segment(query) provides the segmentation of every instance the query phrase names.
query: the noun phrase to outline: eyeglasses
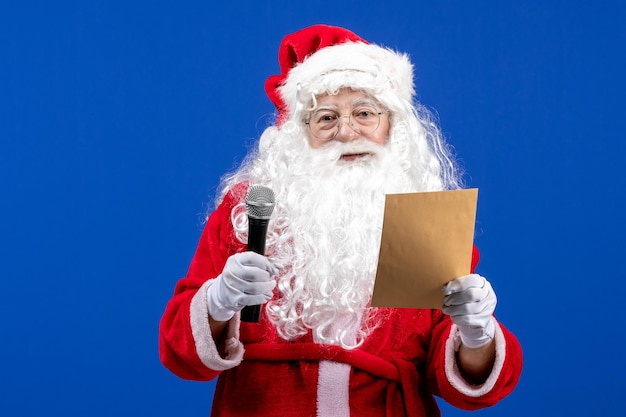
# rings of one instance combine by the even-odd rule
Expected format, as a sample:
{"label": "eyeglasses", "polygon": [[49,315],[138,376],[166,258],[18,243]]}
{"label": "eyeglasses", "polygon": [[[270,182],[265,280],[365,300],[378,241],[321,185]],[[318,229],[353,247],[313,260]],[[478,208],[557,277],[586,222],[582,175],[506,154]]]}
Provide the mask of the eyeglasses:
{"label": "eyeglasses", "polygon": [[348,118],[347,125],[354,131],[359,134],[368,135],[376,131],[380,124],[380,117],[384,112],[370,106],[360,106],[353,109],[349,115],[343,116],[332,110],[322,109],[313,112],[308,122],[304,122],[309,126],[312,135],[321,140],[330,140],[336,137],[340,128],[340,120],[344,118]]}

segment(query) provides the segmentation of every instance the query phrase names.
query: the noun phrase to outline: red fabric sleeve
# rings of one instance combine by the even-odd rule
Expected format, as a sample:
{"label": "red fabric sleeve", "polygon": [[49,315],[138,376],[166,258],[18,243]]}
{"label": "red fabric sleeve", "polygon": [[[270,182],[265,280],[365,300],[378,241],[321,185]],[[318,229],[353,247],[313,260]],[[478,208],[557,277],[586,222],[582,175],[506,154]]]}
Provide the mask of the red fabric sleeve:
{"label": "red fabric sleeve", "polygon": [[479,261],[480,257],[480,253],[477,247],[474,244],[472,252],[471,267],[471,273],[474,273]]}
{"label": "red fabric sleeve", "polygon": [[[494,405],[512,392],[519,380],[522,371],[523,357],[521,346],[516,337],[500,323],[498,324],[503,334],[506,346],[503,367],[492,390],[479,397],[473,397],[465,395],[452,386],[446,375],[445,368],[445,361],[446,343],[449,338],[452,325],[451,319],[439,310],[433,310],[433,322],[438,322],[433,329],[431,343],[433,347],[429,352],[427,375],[428,384],[432,393],[439,396],[451,405],[464,410],[476,410]],[[471,273],[475,272],[480,256],[478,249],[474,245],[472,254]]]}
{"label": "red fabric sleeve", "polygon": [[245,250],[245,245],[238,242],[235,238],[230,219],[232,209],[239,201],[230,193],[209,218],[201,236],[196,252],[193,258],[186,277],[180,280],[175,288],[173,297],[169,300],[160,323],[159,343],[160,357],[163,364],[176,375],[184,379],[206,381],[215,377],[220,373],[205,367],[197,354],[190,321],[190,302],[200,287],[209,279],[217,277],[221,272],[228,257],[237,252]]}
{"label": "red fabric sleeve", "polygon": [[[499,324],[506,343],[504,364],[493,389],[477,398],[465,395],[452,386],[445,374],[445,343],[449,337],[451,320],[446,319],[433,331],[437,346],[431,352],[434,357],[429,360],[431,366],[428,372],[428,379],[434,392],[451,405],[464,410],[475,410],[492,406],[511,393],[517,384],[522,370],[522,352],[521,347],[516,337],[501,324]],[[436,387],[431,384],[435,383]]]}

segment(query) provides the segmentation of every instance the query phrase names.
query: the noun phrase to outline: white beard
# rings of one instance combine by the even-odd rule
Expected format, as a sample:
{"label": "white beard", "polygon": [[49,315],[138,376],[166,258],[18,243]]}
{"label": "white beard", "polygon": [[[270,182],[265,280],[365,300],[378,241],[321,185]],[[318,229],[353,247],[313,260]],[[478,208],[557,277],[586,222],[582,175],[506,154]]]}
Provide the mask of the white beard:
{"label": "white beard", "polygon": [[[379,146],[365,140],[346,143],[332,141],[321,149],[311,150],[297,114],[279,128],[275,126],[267,127],[260,139],[258,149],[250,154],[240,169],[226,178],[222,196],[243,182],[269,186],[276,194],[276,207],[269,224],[266,254],[285,266],[277,278],[277,297],[266,304],[266,311],[282,339],[293,340],[312,331],[315,342],[337,344],[347,349],[358,347],[384,317],[369,307],[378,258],[384,208],[385,194],[459,188],[455,166],[437,127],[426,112],[417,113],[410,104],[391,106],[394,122],[386,146]],[[244,244],[247,240],[247,217],[243,201],[232,210],[231,218],[237,238]],[[339,161],[341,153],[371,151],[373,156],[349,162]]]}
{"label": "white beard", "polygon": [[[297,163],[301,168],[298,173],[287,173],[271,180],[269,186],[275,191],[277,204],[268,239],[268,255],[285,266],[278,278],[280,297],[268,303],[267,311],[282,337],[289,340],[307,333],[311,328],[315,341],[322,343],[338,344],[346,348],[353,348],[360,345],[375,323],[367,307],[371,298],[378,258],[386,193],[416,191],[418,187],[399,166],[387,149],[367,141],[359,141],[346,144],[339,142],[330,144],[322,150],[305,151]],[[369,152],[373,154],[355,161],[338,161],[341,153]]]}

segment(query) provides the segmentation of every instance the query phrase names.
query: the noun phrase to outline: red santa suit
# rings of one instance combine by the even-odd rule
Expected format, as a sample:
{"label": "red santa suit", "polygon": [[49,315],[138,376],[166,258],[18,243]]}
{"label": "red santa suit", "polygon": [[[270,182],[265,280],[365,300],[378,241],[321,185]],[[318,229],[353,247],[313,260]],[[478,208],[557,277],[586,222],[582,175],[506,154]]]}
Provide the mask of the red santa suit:
{"label": "red santa suit", "polygon": [[[386,320],[373,331],[359,348],[346,350],[338,346],[317,343],[310,334],[293,341],[283,340],[263,314],[260,323],[241,323],[238,314],[229,322],[223,341],[215,341],[211,335],[208,318],[207,288],[221,272],[228,257],[237,252],[245,250],[245,246],[236,240],[230,221],[230,213],[236,201],[229,194],[209,219],[186,277],[180,280],[162,318],[160,329],[160,353],[163,364],[181,378],[202,381],[219,377],[213,401],[212,416],[360,416],[427,416],[440,415],[434,396],[439,396],[452,405],[469,411],[494,405],[513,390],[521,373],[522,355],[519,343],[509,331],[498,323],[495,334],[496,357],[492,372],[483,384],[476,386],[465,382],[456,365],[456,352],[460,344],[458,331],[450,319],[439,310],[411,309],[386,309]],[[475,250],[473,269],[479,259]]]}

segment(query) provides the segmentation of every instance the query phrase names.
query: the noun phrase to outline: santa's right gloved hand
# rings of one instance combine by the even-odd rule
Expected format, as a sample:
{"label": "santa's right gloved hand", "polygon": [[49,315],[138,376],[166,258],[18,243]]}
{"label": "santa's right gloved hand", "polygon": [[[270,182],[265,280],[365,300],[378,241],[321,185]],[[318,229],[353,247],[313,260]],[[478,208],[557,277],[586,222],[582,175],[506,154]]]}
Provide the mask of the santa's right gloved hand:
{"label": "santa's right gloved hand", "polygon": [[227,260],[223,270],[212,285],[208,287],[207,298],[209,315],[216,321],[228,321],[239,311],[248,305],[260,305],[272,298],[276,282],[272,277],[278,273],[278,269],[266,256],[250,251],[231,255]]}

